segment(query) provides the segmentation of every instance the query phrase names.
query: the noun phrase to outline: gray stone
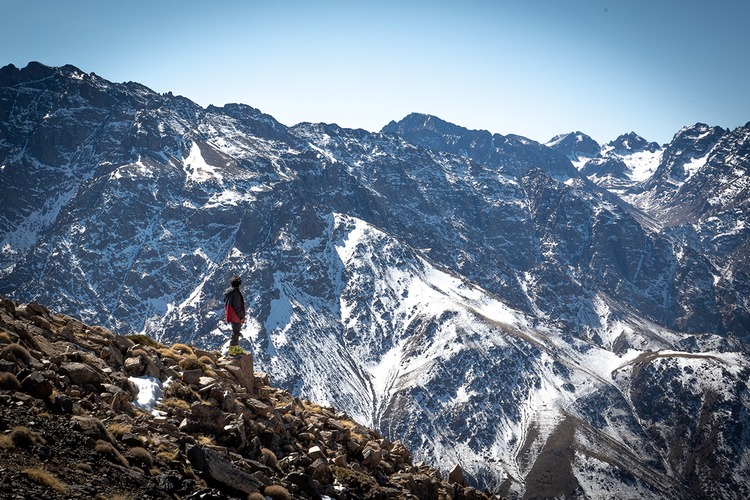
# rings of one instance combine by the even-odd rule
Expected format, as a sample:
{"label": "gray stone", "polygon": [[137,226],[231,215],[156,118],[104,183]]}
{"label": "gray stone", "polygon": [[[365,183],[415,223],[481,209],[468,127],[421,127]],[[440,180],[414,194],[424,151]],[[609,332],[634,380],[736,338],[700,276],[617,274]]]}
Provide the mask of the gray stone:
{"label": "gray stone", "polygon": [[73,383],[77,385],[90,384],[96,385],[101,384],[105,381],[105,375],[87,364],[76,362],[69,362],[62,364],[60,369],[62,373],[68,376]]}
{"label": "gray stone", "polygon": [[225,456],[214,450],[197,446],[189,445],[187,448],[187,455],[188,459],[195,469],[201,472],[207,476],[213,481],[230,489],[247,494],[259,492],[259,487],[265,486],[259,479],[241,469],[230,462]]}
{"label": "gray stone", "polygon": [[203,375],[203,369],[193,369],[191,370],[186,370],[182,372],[182,381],[187,384],[194,385],[198,383]]}
{"label": "gray stone", "polygon": [[326,457],[325,453],[322,450],[319,446],[312,446],[308,451],[308,456],[313,460],[321,459],[325,459]]}
{"label": "gray stone", "polygon": [[33,372],[23,379],[21,383],[22,390],[33,397],[39,399],[45,399],[52,395],[54,387],[51,382],[44,377],[40,372]]}
{"label": "gray stone", "polygon": [[226,424],[226,418],[223,412],[218,408],[214,406],[203,404],[199,404],[191,407],[190,413],[183,421],[180,425],[180,429],[184,432],[204,432],[212,434],[216,434],[220,432]]}
{"label": "gray stone", "polygon": [[464,471],[461,466],[457,464],[450,472],[448,478],[448,482],[452,484],[456,484],[464,487],[467,485],[465,477]]}

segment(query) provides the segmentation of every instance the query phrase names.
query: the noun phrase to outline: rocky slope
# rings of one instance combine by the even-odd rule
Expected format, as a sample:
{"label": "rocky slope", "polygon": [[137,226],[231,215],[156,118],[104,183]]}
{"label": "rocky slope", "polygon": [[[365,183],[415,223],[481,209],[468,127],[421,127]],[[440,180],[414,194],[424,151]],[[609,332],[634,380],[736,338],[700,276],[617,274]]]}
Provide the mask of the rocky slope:
{"label": "rocky slope", "polygon": [[269,386],[266,374],[254,374],[251,356],[227,359],[219,353],[179,344],[169,347],[142,336],[121,337],[103,328],[88,326],[66,315],[51,312],[35,302],[24,306],[0,297],[0,495],[4,498],[273,498],[439,498],[478,499],[491,497],[466,485],[460,467],[444,480],[436,469],[412,464],[411,452],[399,442],[390,442],[341,413],[293,397],[287,392]]}
{"label": "rocky slope", "polygon": [[[567,152],[522,138],[468,130],[430,116],[414,114],[375,133],[323,124],[284,125],[244,104],[203,108],[182,97],[155,93],[135,83],[116,84],[71,67],[30,66],[0,68],[1,292],[16,300],[41,302],[117,332],[147,334],[165,344],[188,343],[210,352],[227,343],[228,327],[222,320],[221,294],[231,274],[242,273],[251,318],[243,330],[243,343],[275,383],[297,396],[335,407],[390,438],[402,438],[418,459],[428,460],[446,473],[460,463],[468,480],[502,494],[535,496],[730,497],[748,489],[747,389],[747,234],[742,221],[747,192],[728,189],[745,183],[747,127],[714,134],[688,130],[662,149],[630,133],[601,148],[578,133],[557,146],[575,148],[572,164]],[[711,192],[732,191],[701,218],[674,219],[683,212],[669,207],[670,225],[657,211],[683,199],[671,194],[704,177],[702,199],[713,200]],[[576,168],[598,158],[613,165],[593,165],[591,174]]]}
{"label": "rocky slope", "polygon": [[[750,161],[750,125],[730,130],[699,123],[680,130],[670,143],[661,147],[632,133],[622,136],[602,148],[583,133],[560,135],[548,143],[550,147],[564,154],[592,181],[616,194],[649,218],[649,222],[674,241],[678,241],[684,247],[699,252],[709,265],[711,276],[705,276],[714,282],[713,287],[691,272],[690,287],[712,287],[714,291],[711,301],[717,305],[716,314],[720,314],[726,330],[747,341],[750,327],[746,297],[748,272],[747,257],[750,238],[750,177],[747,172]],[[686,303],[684,310],[693,307]]]}

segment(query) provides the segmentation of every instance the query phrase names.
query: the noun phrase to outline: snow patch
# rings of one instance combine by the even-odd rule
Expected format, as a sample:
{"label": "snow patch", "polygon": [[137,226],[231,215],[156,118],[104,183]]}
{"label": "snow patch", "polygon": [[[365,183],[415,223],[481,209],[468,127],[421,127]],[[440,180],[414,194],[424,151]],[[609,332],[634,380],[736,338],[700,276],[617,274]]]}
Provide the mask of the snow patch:
{"label": "snow patch", "polygon": [[218,168],[207,163],[202,154],[200,147],[197,143],[193,142],[188,156],[184,161],[184,171],[186,172],[188,180],[197,183],[201,183],[216,179],[219,183],[223,183],[223,178]]}
{"label": "snow patch", "polygon": [[683,167],[686,175],[686,180],[690,179],[696,173],[705,165],[708,159],[708,153],[705,156],[693,159],[685,163]]}
{"label": "snow patch", "polygon": [[163,397],[164,391],[172,382],[171,378],[163,383],[156,377],[142,376],[140,377],[129,377],[129,381],[134,384],[138,391],[137,399],[132,403],[138,408],[155,416],[161,416],[163,413],[155,409]]}

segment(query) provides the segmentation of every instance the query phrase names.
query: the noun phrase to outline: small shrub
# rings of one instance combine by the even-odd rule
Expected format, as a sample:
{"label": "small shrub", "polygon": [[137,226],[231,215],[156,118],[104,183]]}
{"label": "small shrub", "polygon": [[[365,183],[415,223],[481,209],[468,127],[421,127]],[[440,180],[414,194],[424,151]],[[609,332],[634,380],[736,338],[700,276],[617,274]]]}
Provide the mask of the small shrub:
{"label": "small shrub", "polygon": [[269,449],[265,448],[261,448],[262,462],[267,465],[273,468],[278,468],[278,463],[277,458],[273,451]]}
{"label": "small shrub", "polygon": [[206,366],[215,366],[215,365],[214,361],[208,356],[204,355],[197,359]]}
{"label": "small shrub", "polygon": [[0,389],[12,391],[18,391],[21,387],[20,383],[15,375],[11,373],[7,372],[0,372]]}
{"label": "small shrub", "polygon": [[194,355],[194,353],[193,349],[185,344],[180,343],[176,343],[172,345],[172,350],[184,355]]}
{"label": "small shrub", "polygon": [[0,449],[8,450],[9,449],[13,449],[14,445],[12,439],[7,435],[0,435]]}
{"label": "small shrub", "polygon": [[74,467],[79,470],[88,473],[93,473],[93,468],[90,464],[86,463],[76,463]]}
{"label": "small shrub", "polygon": [[198,444],[202,446],[210,445],[214,443],[213,439],[211,437],[204,435],[198,435],[195,439],[197,444]]}
{"label": "small shrub", "polygon": [[264,494],[269,497],[273,500],[290,500],[291,496],[288,490],[284,487],[275,483],[274,485],[267,486],[264,490]]}
{"label": "small shrub", "polygon": [[179,454],[179,450],[172,451],[161,451],[156,454],[156,459],[163,463],[167,464],[173,462],[177,461]]}
{"label": "small shrub", "polygon": [[38,418],[48,420],[52,418],[52,415],[47,411],[42,410],[37,408],[31,408],[34,413]]}
{"label": "small shrub", "polygon": [[129,465],[127,459],[110,443],[102,440],[98,440],[95,445],[95,452],[106,457],[110,459],[114,459],[127,468]]}
{"label": "small shrub", "polygon": [[198,398],[197,394],[188,386],[179,381],[174,381],[164,390],[164,399],[169,399],[174,398],[183,400],[189,402],[196,401]]}
{"label": "small shrub", "polygon": [[179,455],[179,448],[176,444],[168,442],[164,442],[158,445],[157,451],[156,458],[160,461],[164,463],[168,463],[176,461]]}
{"label": "small shrub", "polygon": [[41,469],[33,468],[21,470],[21,472],[31,479],[37,481],[37,482],[55,490],[61,493],[65,493],[67,490],[67,485],[66,485],[50,473]]}
{"label": "small shrub", "polygon": [[161,358],[168,358],[172,359],[176,361],[179,357],[178,353],[175,352],[175,351],[168,347],[162,347],[157,350],[158,353]]}
{"label": "small shrub", "polygon": [[0,358],[9,361],[17,362],[21,362],[25,365],[28,365],[30,361],[30,354],[26,348],[17,343],[12,343],[5,346],[0,352]]}
{"label": "small shrub", "polygon": [[124,424],[113,422],[108,425],[107,429],[112,435],[118,439],[121,439],[124,434],[131,431],[133,427],[129,424]]}
{"label": "small shrub", "polygon": [[5,331],[0,331],[0,343],[5,344],[9,344],[13,342],[13,339],[9,333]]}
{"label": "small shrub", "polygon": [[179,409],[184,411],[188,411],[190,409],[190,405],[182,399],[175,398],[169,398],[161,401],[160,405],[167,408],[172,408]]}
{"label": "small shrub", "polygon": [[179,363],[179,367],[184,371],[186,370],[190,370],[199,369],[204,370],[206,367],[204,363],[194,356],[184,357]]}
{"label": "small shrub", "polygon": [[132,335],[126,335],[126,337],[135,343],[138,344],[149,347],[156,347],[160,344],[150,337],[146,335],[138,334]]}
{"label": "small shrub", "polygon": [[129,494],[125,493],[116,493],[114,494],[106,497],[106,500],[133,500],[133,496]]}
{"label": "small shrub", "polygon": [[15,446],[15,447],[28,449],[40,445],[46,444],[45,439],[38,433],[29,429],[28,427],[20,426],[13,429],[9,436]]}
{"label": "small shrub", "polygon": [[145,448],[141,447],[133,447],[129,449],[129,453],[135,463],[148,467],[152,467],[154,460],[152,456]]}

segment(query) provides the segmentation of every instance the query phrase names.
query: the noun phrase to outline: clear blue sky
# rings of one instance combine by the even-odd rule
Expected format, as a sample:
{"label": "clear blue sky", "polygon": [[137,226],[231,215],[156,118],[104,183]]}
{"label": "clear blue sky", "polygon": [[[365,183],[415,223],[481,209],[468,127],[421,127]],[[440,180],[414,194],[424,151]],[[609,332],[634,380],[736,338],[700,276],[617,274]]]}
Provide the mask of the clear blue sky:
{"label": "clear blue sky", "polygon": [[289,126],[303,121],[332,123],[375,131],[411,112],[429,113],[465,127],[504,134],[515,133],[544,143],[555,134],[580,130],[605,143],[630,130],[663,144],[684,125],[700,122],[731,128],[750,122],[750,0],[470,0],[282,1],[0,0],[0,66],[11,63],[21,67],[34,60],[52,66],[71,64],[115,82],[137,81],[159,92],[173,91],[203,105],[239,102],[258,108]]}

